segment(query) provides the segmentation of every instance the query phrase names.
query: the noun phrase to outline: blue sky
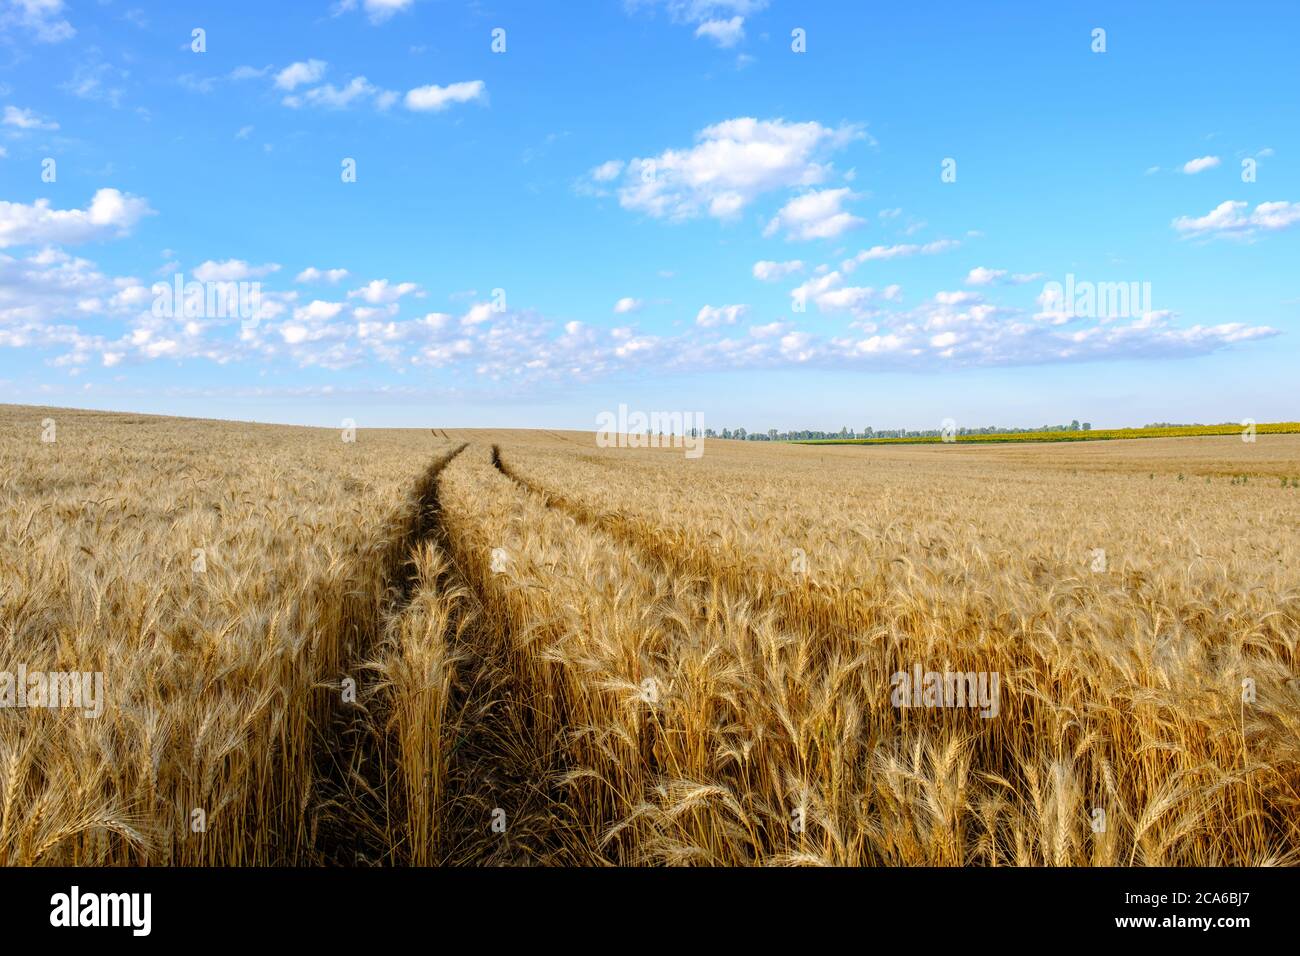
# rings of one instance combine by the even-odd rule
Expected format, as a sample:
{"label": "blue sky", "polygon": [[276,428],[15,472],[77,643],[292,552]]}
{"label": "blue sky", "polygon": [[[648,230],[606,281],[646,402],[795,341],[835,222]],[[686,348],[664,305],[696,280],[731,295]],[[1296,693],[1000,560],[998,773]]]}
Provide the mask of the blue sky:
{"label": "blue sky", "polygon": [[[710,427],[801,428],[1035,425],[1079,418],[1100,427],[1160,421],[1294,420],[1300,317],[1300,67],[1294,54],[1300,23],[1294,3],[1253,3],[1247,12],[1212,3],[797,3],[779,0],[569,0],[563,4],[385,0],[144,4],[110,0],[0,0],[0,401],[318,424],[593,427],[598,412],[618,407],[699,412]],[[260,283],[254,318],[159,313],[157,287],[183,281]],[[1100,309],[1052,295],[1070,277],[1075,289],[1110,282],[1144,293]]]}

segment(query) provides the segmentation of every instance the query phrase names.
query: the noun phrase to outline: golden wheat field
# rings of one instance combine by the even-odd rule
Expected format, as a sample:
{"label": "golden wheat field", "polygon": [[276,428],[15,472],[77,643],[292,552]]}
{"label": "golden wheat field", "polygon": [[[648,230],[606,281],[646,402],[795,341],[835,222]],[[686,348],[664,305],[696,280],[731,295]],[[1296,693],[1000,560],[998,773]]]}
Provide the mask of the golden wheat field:
{"label": "golden wheat field", "polygon": [[8,406],[0,408],[0,673],[102,674],[101,712],[0,698],[0,862],[12,865],[1209,865],[1295,865],[1300,853],[1300,436],[1204,437],[1022,446],[810,446],[710,440],[697,460],[673,448],[600,448],[591,433],[422,429],[340,431]]}

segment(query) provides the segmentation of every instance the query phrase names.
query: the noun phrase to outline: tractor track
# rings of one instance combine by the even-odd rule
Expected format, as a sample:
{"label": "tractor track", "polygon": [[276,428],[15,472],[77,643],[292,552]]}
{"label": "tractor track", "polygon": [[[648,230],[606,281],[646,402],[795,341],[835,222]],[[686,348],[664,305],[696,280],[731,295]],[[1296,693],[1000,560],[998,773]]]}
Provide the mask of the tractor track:
{"label": "tractor track", "polygon": [[[592,863],[593,856],[576,836],[577,825],[569,816],[560,779],[568,768],[560,741],[544,737],[534,713],[545,690],[532,685],[528,675],[535,673],[526,651],[514,639],[505,602],[475,577],[474,568],[483,569],[482,555],[472,555],[442,526],[440,542],[455,569],[456,583],[472,591],[475,617],[454,648],[467,659],[452,705],[457,715],[451,758],[451,798],[448,805],[450,841],[445,861],[455,865],[572,865]],[[504,813],[505,832],[495,832],[490,825],[494,812]],[[564,714],[564,701],[553,696],[547,706]]]}
{"label": "tractor track", "polygon": [[[315,744],[311,858],[318,863],[341,866],[374,865],[392,862],[389,819],[391,794],[386,742],[376,729],[383,722],[374,720],[364,694],[354,703],[343,703],[337,689],[329,689],[327,717],[320,723]],[[382,557],[387,596],[382,610],[345,650],[344,674],[356,676],[382,643],[386,623],[399,616],[411,601],[420,577],[413,557],[426,540],[443,547],[445,540],[437,482],[441,473],[467,446],[463,444],[435,459],[415,483],[404,531],[389,543]]]}
{"label": "tractor track", "polygon": [[599,512],[527,478],[511,467],[502,458],[498,445],[492,445],[492,462],[495,468],[524,490],[538,496],[547,507],[561,511],[580,523],[632,549],[670,577],[697,579],[702,587],[712,590],[713,604],[738,602],[767,607],[780,619],[783,615],[777,601],[761,600],[723,583],[708,565],[681,560],[683,549],[667,535],[656,545],[648,545],[644,536],[638,533],[633,522],[617,512]]}
{"label": "tractor track", "polygon": [[[399,619],[424,587],[448,602],[449,622],[443,637],[456,661],[439,742],[447,759],[442,799],[437,807],[438,835],[429,856],[438,865],[487,866],[570,865],[594,862],[566,808],[560,779],[567,767],[560,741],[543,739],[533,715],[542,691],[526,683],[532,670],[512,636],[504,602],[475,577],[484,562],[449,530],[440,492],[444,471],[470,444],[463,443],[435,459],[415,482],[404,530],[387,545],[382,556],[387,596],[382,611],[358,632],[344,653],[342,673],[359,677],[381,648],[388,624]],[[314,784],[309,794],[310,837],[305,852],[306,862],[328,866],[383,866],[407,864],[411,850],[393,845],[405,812],[397,777],[398,748],[388,729],[389,703],[382,695],[359,693],[357,703],[341,703],[338,684],[322,690],[324,712],[313,745]],[[421,580],[417,555],[431,544],[445,559],[436,581]],[[493,829],[494,814],[503,813],[504,832]]]}

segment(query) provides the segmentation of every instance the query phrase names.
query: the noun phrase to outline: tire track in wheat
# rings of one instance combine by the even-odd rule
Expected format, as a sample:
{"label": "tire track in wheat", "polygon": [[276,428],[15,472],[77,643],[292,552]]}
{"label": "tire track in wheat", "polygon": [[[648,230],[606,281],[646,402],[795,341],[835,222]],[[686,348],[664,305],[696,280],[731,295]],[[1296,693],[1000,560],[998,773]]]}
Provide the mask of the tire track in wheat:
{"label": "tire track in wheat", "polygon": [[[444,663],[452,671],[444,710],[436,726],[420,730],[394,723],[395,709],[406,703],[401,692],[373,695],[369,707],[356,707],[337,717],[321,746],[325,782],[319,856],[323,861],[344,865],[369,864],[532,865],[549,860],[548,829],[553,817],[552,768],[541,767],[525,711],[531,694],[520,683],[508,623],[472,571],[474,561],[448,529],[440,485],[446,469],[469,445],[463,443],[434,462],[415,484],[406,530],[391,543],[385,564],[390,598],[381,627],[358,646],[349,663],[362,669],[385,670],[375,662],[385,631],[445,643]],[[509,808],[510,838],[505,840],[491,829],[492,816],[498,805]],[[431,765],[421,762],[421,744],[400,739],[403,732],[438,749],[438,759]],[[441,627],[427,628],[429,607],[442,610]]]}
{"label": "tire track in wheat", "polygon": [[[448,557],[451,579],[446,586],[463,589],[471,596],[468,626],[451,629],[454,653],[463,660],[456,683],[449,741],[450,763],[445,862],[456,865],[551,865],[581,862],[570,842],[558,839],[563,817],[558,779],[567,768],[559,763],[564,755],[544,736],[534,714],[543,691],[530,683],[532,644],[523,649],[513,633],[509,611],[480,575],[483,555],[468,552],[475,545],[439,521],[436,541]],[[566,722],[564,701],[552,698],[549,703]],[[502,813],[504,832],[493,830],[494,815]]]}
{"label": "tire track in wheat", "polygon": [[[361,865],[392,861],[389,787],[389,749],[364,703],[349,705],[338,702],[341,696],[331,692],[329,716],[318,731],[314,759],[316,780],[312,855],[320,862],[337,865]],[[443,539],[438,484],[439,474],[467,447],[464,443],[436,458],[414,483],[403,531],[388,543],[383,560],[388,603],[372,628],[360,633],[347,650],[343,673],[350,675],[359,672],[381,643],[385,624],[399,617],[412,600],[419,578],[416,556],[427,541],[440,545]]]}
{"label": "tire track in wheat", "polygon": [[[820,594],[815,583],[807,581],[796,584],[751,576],[743,586],[729,581],[725,570],[707,550],[697,547],[688,534],[677,529],[654,526],[620,512],[599,511],[525,476],[504,461],[498,445],[492,445],[492,462],[495,467],[525,490],[535,495],[549,507],[564,512],[585,526],[596,530],[639,553],[665,573],[674,577],[687,577],[697,581],[706,599],[703,610],[706,615],[721,613],[720,608],[745,605],[755,612],[770,614],[777,624],[795,629],[807,629],[810,618],[810,597],[824,605],[830,596]],[[825,624],[821,628],[830,634],[842,629]]]}

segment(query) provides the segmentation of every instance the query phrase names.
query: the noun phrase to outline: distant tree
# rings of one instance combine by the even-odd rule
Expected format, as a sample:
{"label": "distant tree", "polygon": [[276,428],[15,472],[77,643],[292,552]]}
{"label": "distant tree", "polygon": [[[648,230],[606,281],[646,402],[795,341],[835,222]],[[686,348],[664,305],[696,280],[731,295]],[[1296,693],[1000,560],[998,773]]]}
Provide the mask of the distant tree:
{"label": "distant tree", "polygon": [[1090,431],[1092,427],[1090,422],[1084,422],[1082,425],[1082,431]]}

